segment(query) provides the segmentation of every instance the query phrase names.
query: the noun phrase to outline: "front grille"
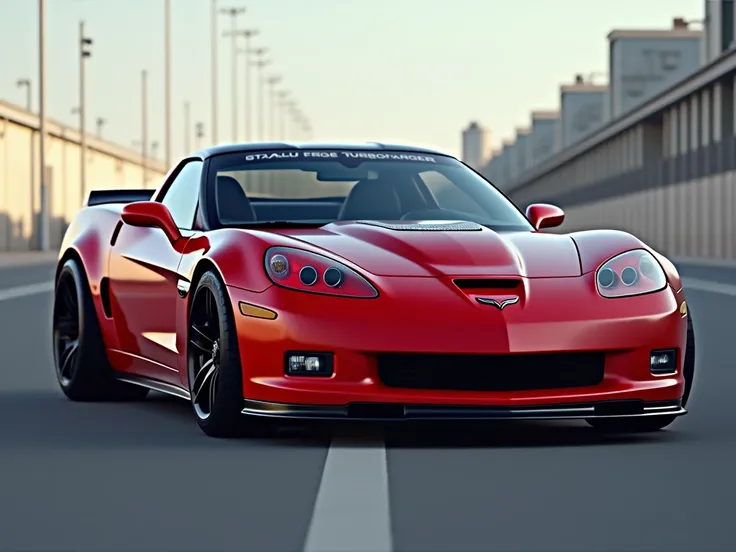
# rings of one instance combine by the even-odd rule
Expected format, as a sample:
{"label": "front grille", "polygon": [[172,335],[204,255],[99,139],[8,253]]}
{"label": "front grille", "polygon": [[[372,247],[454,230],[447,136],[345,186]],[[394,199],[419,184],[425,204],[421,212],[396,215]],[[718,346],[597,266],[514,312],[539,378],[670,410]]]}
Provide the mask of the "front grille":
{"label": "front grille", "polygon": [[554,353],[548,354],[473,355],[451,354],[378,354],[378,377],[385,386],[396,388],[465,391],[524,391],[593,386],[602,382],[604,374],[605,355],[601,353]]}
{"label": "front grille", "polygon": [[466,278],[462,279],[454,279],[453,281],[458,288],[464,290],[472,290],[485,289],[483,290],[503,289],[507,290],[519,287],[521,283],[521,279],[510,279],[506,278],[500,279],[477,278],[473,279]]}

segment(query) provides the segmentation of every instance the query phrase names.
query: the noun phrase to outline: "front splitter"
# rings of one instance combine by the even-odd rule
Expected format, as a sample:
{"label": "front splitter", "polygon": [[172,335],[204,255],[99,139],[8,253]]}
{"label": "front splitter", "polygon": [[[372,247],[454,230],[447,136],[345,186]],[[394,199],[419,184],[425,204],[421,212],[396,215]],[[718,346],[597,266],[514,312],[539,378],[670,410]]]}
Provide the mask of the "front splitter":
{"label": "front splitter", "polygon": [[279,403],[245,399],[242,414],[262,417],[292,419],[397,421],[406,420],[559,420],[605,418],[624,418],[662,416],[680,416],[687,413],[680,400],[651,402],[633,400],[617,401],[604,401],[592,403],[562,404],[520,407],[437,405],[427,405],[392,403],[352,403],[344,405],[320,405]]}

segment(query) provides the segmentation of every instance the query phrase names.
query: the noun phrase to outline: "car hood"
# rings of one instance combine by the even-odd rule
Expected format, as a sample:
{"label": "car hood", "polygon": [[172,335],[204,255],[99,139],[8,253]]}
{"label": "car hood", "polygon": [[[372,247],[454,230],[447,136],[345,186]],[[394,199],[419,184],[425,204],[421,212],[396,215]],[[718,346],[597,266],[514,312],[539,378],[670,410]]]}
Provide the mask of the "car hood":
{"label": "car hood", "polygon": [[580,258],[575,244],[569,236],[531,232],[498,232],[470,223],[443,224],[434,222],[418,223],[407,222],[394,224],[337,222],[315,229],[288,229],[278,233],[328,251],[353,263],[366,271],[378,276],[493,276],[498,275],[532,277],[572,277],[581,275]]}

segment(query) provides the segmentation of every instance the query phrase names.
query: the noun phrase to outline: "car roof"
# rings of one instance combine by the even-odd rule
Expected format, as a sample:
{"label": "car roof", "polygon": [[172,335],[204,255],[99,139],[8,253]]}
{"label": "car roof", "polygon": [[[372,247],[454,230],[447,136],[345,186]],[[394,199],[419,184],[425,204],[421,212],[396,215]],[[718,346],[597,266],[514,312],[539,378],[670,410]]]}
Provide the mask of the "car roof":
{"label": "car roof", "polygon": [[279,142],[257,142],[253,143],[247,143],[220,145],[206,148],[195,154],[203,159],[214,156],[224,154],[254,151],[309,150],[336,150],[359,151],[388,151],[437,155],[449,157],[453,156],[437,151],[421,147],[373,142],[356,144],[340,143],[301,143]]}

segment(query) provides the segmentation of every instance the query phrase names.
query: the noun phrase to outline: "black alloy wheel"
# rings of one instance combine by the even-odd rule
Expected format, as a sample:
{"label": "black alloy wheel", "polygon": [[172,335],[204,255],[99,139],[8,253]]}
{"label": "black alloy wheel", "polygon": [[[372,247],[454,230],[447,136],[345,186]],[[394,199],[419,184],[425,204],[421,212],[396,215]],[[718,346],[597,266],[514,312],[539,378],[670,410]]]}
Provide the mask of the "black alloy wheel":
{"label": "black alloy wheel", "polygon": [[75,258],[69,258],[60,268],[56,280],[52,324],[52,343],[57,379],[62,390],[69,399],[75,401],[129,401],[142,400],[148,393],[148,389],[117,380],[108,359],[91,293],[83,267]]}
{"label": "black alloy wheel", "polygon": [[210,437],[237,437],[260,434],[264,427],[259,421],[242,414],[244,402],[242,370],[233,310],[226,289],[219,276],[213,271],[206,271],[198,281],[190,303],[187,356],[188,377],[192,406],[201,430]]}
{"label": "black alloy wheel", "polygon": [[54,307],[54,319],[53,328],[55,360],[57,376],[63,389],[68,387],[76,373],[80,339],[80,323],[81,315],[77,287],[73,273],[69,271],[62,271],[57,283],[56,292],[56,299]]}
{"label": "black alloy wheel", "polygon": [[216,401],[219,370],[221,361],[220,346],[220,330],[219,317],[213,294],[208,288],[204,287],[198,289],[193,302],[189,326],[191,399],[195,413],[200,420],[207,420],[212,412],[212,408]]}

